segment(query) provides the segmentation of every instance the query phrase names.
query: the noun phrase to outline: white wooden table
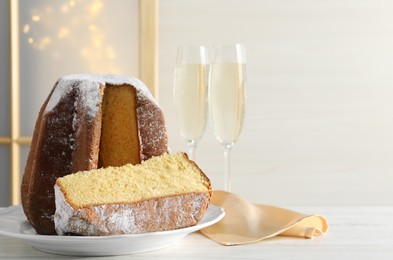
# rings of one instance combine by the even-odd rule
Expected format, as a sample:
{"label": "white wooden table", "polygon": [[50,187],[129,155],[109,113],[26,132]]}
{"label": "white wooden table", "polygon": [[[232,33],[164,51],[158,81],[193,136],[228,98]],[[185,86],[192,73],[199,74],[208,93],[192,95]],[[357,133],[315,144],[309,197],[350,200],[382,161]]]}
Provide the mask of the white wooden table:
{"label": "white wooden table", "polygon": [[[253,244],[229,247],[220,245],[210,240],[198,233],[191,234],[176,244],[168,248],[148,253],[131,255],[93,258],[88,259],[158,259],[162,260],[169,259],[285,259],[327,259],[331,260],[344,259],[393,259],[393,207],[341,207],[301,208],[291,207],[291,209],[306,213],[321,214],[328,219],[330,229],[326,235],[312,239],[307,239],[284,237],[277,237]],[[0,236],[0,259],[86,259],[82,257],[70,257],[53,255],[38,251],[21,241]]]}

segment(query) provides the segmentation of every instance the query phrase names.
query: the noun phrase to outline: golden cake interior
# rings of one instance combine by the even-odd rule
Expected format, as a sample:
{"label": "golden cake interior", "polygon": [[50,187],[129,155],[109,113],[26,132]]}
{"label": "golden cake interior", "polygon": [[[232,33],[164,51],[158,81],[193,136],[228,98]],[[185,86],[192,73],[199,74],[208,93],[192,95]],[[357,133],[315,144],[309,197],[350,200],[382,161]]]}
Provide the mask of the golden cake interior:
{"label": "golden cake interior", "polygon": [[136,103],[136,90],[130,85],[124,85],[118,86],[106,85],[104,92],[102,106],[102,125],[100,142],[99,167],[118,166],[124,165],[128,163],[136,164],[140,164],[140,145],[137,126]]}
{"label": "golden cake interior", "polygon": [[87,171],[83,171],[60,178],[58,178],[56,183],[64,194],[69,204],[74,208],[80,208],[85,206],[98,205],[113,203],[131,203],[153,198],[197,192],[203,193],[210,192],[211,187],[208,179],[194,163],[190,161],[183,153],[179,153],[171,155],[166,153],[160,156],[151,158],[138,165],[133,165],[129,164],[119,167],[110,167]]}

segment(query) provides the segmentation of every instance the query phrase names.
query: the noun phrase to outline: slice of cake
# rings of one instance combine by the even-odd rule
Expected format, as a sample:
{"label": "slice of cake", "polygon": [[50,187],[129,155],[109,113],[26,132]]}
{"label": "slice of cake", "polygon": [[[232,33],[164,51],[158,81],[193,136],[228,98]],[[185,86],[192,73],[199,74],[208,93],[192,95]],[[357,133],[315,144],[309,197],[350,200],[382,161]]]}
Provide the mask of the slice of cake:
{"label": "slice of cake", "polygon": [[137,165],[128,164],[120,167],[110,167],[87,171],[83,171],[57,179],[55,186],[55,195],[56,211],[54,216],[55,228],[58,235],[77,235],[98,236],[137,233],[170,230],[195,225],[199,222],[207,208],[211,195],[211,185],[210,181],[200,168],[183,153],[171,154],[166,153],[160,156],[154,157]]}

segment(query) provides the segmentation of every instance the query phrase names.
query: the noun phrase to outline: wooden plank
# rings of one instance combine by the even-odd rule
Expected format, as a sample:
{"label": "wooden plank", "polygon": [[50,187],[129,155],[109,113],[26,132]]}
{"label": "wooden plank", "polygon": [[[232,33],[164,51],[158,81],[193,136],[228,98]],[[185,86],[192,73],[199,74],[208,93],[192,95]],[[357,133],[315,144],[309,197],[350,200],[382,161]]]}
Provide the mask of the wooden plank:
{"label": "wooden plank", "polygon": [[158,0],[139,0],[140,8],[139,18],[140,26],[140,31],[139,35],[140,41],[140,50],[139,65],[140,73],[139,78],[145,83],[157,100],[158,98]]}
{"label": "wooden plank", "polygon": [[30,136],[21,136],[15,141],[20,145],[29,145],[31,143],[32,137]]}
{"label": "wooden plank", "polygon": [[[11,107],[10,111],[11,113],[10,121],[11,129],[11,140],[18,140],[20,132],[20,104],[19,99],[20,95],[19,91],[20,87],[19,76],[19,28],[18,1],[10,0],[10,24],[11,28],[10,33],[11,45],[10,43],[11,53],[10,61],[11,69],[11,89],[10,93]],[[11,190],[11,205],[15,205],[20,203],[20,148],[18,142],[11,142]]]}
{"label": "wooden plank", "polygon": [[[122,257],[121,259],[219,259],[318,259],[326,260],[335,259],[392,259],[393,253],[393,239],[392,235],[393,229],[391,222],[393,215],[393,207],[296,207],[290,209],[309,214],[320,214],[326,217],[331,228],[326,235],[316,237],[312,239],[307,239],[279,236],[256,243],[236,246],[223,246],[209,239],[197,232],[189,235],[174,245],[162,250]],[[23,259],[28,258],[53,259],[62,258],[62,256],[50,255],[36,250],[28,244],[15,239],[0,236],[0,259],[14,258]],[[118,255],[104,259],[119,259]]]}
{"label": "wooden plank", "polygon": [[10,144],[12,141],[13,140],[9,137],[0,137],[0,144]]}

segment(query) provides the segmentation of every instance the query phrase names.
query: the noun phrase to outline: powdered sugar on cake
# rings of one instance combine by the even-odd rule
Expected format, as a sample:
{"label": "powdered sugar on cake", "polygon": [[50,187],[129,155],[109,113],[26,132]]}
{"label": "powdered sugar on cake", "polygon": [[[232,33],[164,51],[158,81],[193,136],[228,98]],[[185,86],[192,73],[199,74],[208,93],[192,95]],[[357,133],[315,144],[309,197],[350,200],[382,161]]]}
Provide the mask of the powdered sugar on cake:
{"label": "powdered sugar on cake", "polygon": [[[46,106],[45,113],[51,112],[65,96],[70,95],[74,90],[75,99],[73,103],[67,106],[73,106],[75,111],[83,110],[86,116],[83,117],[83,122],[78,117],[77,113],[73,114],[72,128],[77,131],[79,124],[89,123],[95,120],[103,98],[101,87],[107,84],[114,85],[122,85],[127,84],[132,86],[136,89],[138,128],[139,139],[141,140],[141,159],[145,160],[151,157],[162,153],[162,145],[167,143],[167,138],[164,119],[161,116],[161,108],[143,82],[135,78],[120,75],[102,74],[76,74],[62,77],[58,80]],[[150,120],[155,118],[158,120]]]}
{"label": "powdered sugar on cake", "polygon": [[189,226],[196,225],[202,217],[204,211],[207,207],[207,194],[199,193],[192,193],[181,195],[158,198],[127,204],[117,204],[95,205],[85,207],[78,209],[73,208],[67,202],[65,197],[58,186],[55,186],[56,206],[56,211],[54,218],[56,232],[60,235],[74,234],[76,235],[97,236],[126,234],[130,234],[177,229]]}
{"label": "powdered sugar on cake", "polygon": [[80,100],[82,106],[92,118],[97,114],[99,107],[100,100],[102,99],[99,86],[100,84],[104,85],[106,84],[117,85],[128,84],[134,86],[140,94],[150,99],[158,108],[159,106],[143,82],[135,78],[120,75],[100,74],[77,74],[65,76],[59,79],[53,92],[45,109],[45,112],[49,112],[56,106],[63,96],[68,95],[75,85],[80,85],[81,96],[85,97]]}
{"label": "powdered sugar on cake", "polygon": [[[164,119],[161,116],[160,108],[156,107],[152,107],[150,103],[145,96],[140,93],[137,93],[137,99],[138,105],[136,109],[138,121],[139,135],[142,144],[141,148],[142,160],[145,160],[149,158],[154,155],[158,155],[161,153],[155,149],[162,146],[162,142],[167,142],[167,138]],[[158,120],[151,121],[150,118],[155,118]]]}

